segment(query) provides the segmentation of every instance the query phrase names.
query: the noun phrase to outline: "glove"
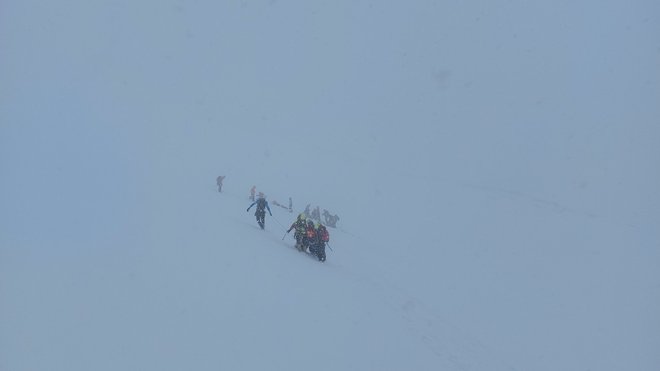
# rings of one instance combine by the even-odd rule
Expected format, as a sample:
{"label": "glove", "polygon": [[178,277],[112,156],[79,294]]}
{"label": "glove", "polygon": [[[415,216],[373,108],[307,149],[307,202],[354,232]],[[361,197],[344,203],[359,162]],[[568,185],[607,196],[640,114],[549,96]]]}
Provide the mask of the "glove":
{"label": "glove", "polygon": [[272,218],[272,213],[269,212],[269,214]]}
{"label": "glove", "polygon": [[248,212],[249,212],[249,208],[245,211]]}

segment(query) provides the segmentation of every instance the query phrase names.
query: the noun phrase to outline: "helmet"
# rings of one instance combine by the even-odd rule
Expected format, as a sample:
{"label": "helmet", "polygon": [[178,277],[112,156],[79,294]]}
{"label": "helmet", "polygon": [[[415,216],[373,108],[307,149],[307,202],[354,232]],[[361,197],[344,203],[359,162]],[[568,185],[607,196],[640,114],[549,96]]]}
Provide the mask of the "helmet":
{"label": "helmet", "polygon": [[308,220],[307,223],[308,227],[314,227],[314,222],[312,220]]}

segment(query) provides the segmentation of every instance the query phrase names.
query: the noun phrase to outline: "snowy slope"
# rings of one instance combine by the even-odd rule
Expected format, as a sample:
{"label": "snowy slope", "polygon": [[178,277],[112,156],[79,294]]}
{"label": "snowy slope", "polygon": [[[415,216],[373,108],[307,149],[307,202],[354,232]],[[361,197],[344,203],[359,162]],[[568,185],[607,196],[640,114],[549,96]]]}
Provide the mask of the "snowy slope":
{"label": "snowy slope", "polygon": [[419,298],[409,294],[378,271],[366,252],[375,250],[351,235],[332,230],[332,244],[337,249],[328,252],[329,260],[322,264],[293,249],[291,237],[282,241],[283,229],[273,221],[291,221],[291,214],[274,209],[274,218],[267,217],[267,231],[258,230],[251,213],[245,214],[246,197],[230,191],[219,195],[209,186],[206,191],[181,200],[170,194],[164,204],[172,215],[160,218],[154,228],[159,231],[148,247],[120,246],[65,257],[53,255],[48,261],[33,258],[21,251],[4,258],[5,266],[18,265],[24,269],[5,271],[3,293],[14,300],[3,305],[3,334],[16,334],[10,338],[3,337],[5,369],[150,369],[171,370],[190,368],[201,370],[220,369],[381,369],[386,370],[413,369],[509,369],[492,351],[435,313]]}
{"label": "snowy slope", "polygon": [[[653,315],[640,309],[658,304],[647,295],[656,281],[654,260],[642,261],[643,249],[634,254],[616,248],[622,241],[602,241],[593,235],[605,230],[595,221],[591,232],[584,218],[509,196],[487,194],[483,200],[468,188],[463,188],[475,204],[502,203],[507,207],[477,208],[490,223],[469,218],[481,228],[469,235],[461,226],[460,208],[455,208],[456,230],[445,229],[432,238],[410,237],[407,244],[404,232],[388,242],[370,237],[364,229],[351,232],[331,230],[333,251],[328,251],[328,261],[322,264],[294,250],[291,236],[282,240],[285,228],[295,215],[275,207],[264,232],[258,228],[248,207],[247,188],[237,190],[227,183],[223,195],[216,192],[212,177],[194,187],[164,187],[151,193],[156,207],[144,221],[140,244],[100,243],[88,246],[3,246],[3,284],[2,327],[3,370],[157,369],[162,370],[193,369],[331,369],[504,370],[526,368],[529,363],[546,370],[568,361],[614,369],[631,360],[621,355],[639,354],[637,362],[645,370],[654,344],[637,342]],[[536,229],[536,234],[513,234],[498,218],[515,209],[528,212],[526,226],[517,224],[517,230]],[[594,354],[614,347],[620,340],[635,346],[612,355]],[[560,352],[557,360],[531,360],[524,354],[548,354],[550,349]],[[573,239],[593,241],[567,246]],[[536,238],[549,240],[542,248]],[[562,351],[565,342],[574,354]],[[543,229],[550,222],[552,230]]]}
{"label": "snowy slope", "polygon": [[[70,0],[54,2],[2,1],[0,14],[0,371],[175,370],[263,369],[284,370],[629,370],[654,371],[660,368],[660,233],[659,153],[660,81],[657,66],[658,4],[614,0],[574,3],[379,1],[140,1]],[[252,184],[278,202],[292,197],[297,212],[310,202],[340,215],[339,230],[332,230],[328,262],[321,264],[294,250],[292,236],[281,237],[295,216],[275,206],[264,232],[257,227],[246,197]],[[215,177],[226,174],[224,194],[216,192]]]}

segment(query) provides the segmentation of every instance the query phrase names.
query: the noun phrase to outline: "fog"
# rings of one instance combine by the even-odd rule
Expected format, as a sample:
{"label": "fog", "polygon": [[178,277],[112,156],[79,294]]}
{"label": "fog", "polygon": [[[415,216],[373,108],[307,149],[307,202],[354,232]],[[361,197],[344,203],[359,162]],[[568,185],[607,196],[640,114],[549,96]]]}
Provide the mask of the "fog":
{"label": "fog", "polygon": [[[435,370],[656,370],[660,365],[660,232],[660,148],[660,5],[649,1],[552,2],[374,1],[64,1],[8,0],[0,8],[0,370],[216,370],[220,369]],[[286,229],[308,203],[341,216],[337,228],[332,230],[327,262],[321,264],[296,251]],[[265,232],[258,229],[247,197],[253,184],[267,195],[274,216],[267,215]],[[294,213],[273,205],[293,198]],[[226,175],[222,194],[214,185],[217,175]]]}

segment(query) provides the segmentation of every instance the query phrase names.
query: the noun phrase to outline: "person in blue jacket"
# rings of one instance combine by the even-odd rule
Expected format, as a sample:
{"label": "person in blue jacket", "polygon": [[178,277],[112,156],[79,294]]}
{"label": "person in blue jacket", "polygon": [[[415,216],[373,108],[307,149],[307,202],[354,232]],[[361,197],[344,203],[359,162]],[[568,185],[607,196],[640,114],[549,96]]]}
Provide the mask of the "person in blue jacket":
{"label": "person in blue jacket", "polygon": [[247,212],[249,212],[250,208],[256,204],[257,206],[255,214],[257,221],[261,229],[265,229],[265,210],[267,209],[271,217],[272,214],[267,201],[266,200],[264,195],[260,195],[260,197],[255,201],[247,208]]}

